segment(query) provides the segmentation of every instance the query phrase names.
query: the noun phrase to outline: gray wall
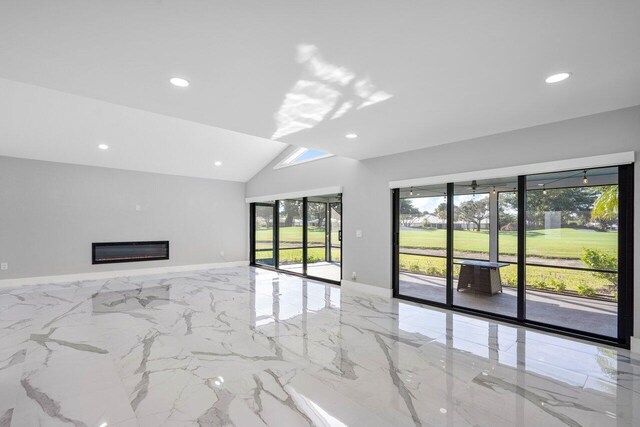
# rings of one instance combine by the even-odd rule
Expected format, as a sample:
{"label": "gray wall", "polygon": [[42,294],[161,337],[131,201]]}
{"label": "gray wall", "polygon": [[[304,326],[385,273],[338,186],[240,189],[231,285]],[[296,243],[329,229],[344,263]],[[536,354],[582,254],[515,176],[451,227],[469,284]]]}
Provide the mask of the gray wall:
{"label": "gray wall", "polygon": [[[247,196],[257,196],[339,185],[343,186],[344,215],[343,244],[343,278],[349,280],[353,271],[357,272],[359,282],[385,288],[391,288],[391,199],[388,181],[519,165],[634,150],[637,158],[640,153],[640,106],[630,108],[544,125],[400,154],[359,161],[335,157],[276,170],[272,168],[286,153],[264,169],[247,183]],[[640,209],[636,209],[635,228],[635,271],[640,271]],[[640,199],[640,169],[635,174],[635,193],[636,207]],[[636,305],[640,313],[640,272],[635,277]],[[366,138],[344,142],[348,144],[366,144]],[[362,238],[355,238],[355,229],[363,230]],[[640,316],[636,316],[636,331],[640,330]]]}
{"label": "gray wall", "polygon": [[[248,208],[244,202],[244,183],[183,177],[19,159],[0,156],[0,262],[9,262],[9,270],[0,272],[0,279],[43,276],[113,270],[248,260],[247,223]],[[127,240],[170,240],[171,260],[101,265],[91,265],[91,242]],[[136,205],[142,208],[136,212]]]}

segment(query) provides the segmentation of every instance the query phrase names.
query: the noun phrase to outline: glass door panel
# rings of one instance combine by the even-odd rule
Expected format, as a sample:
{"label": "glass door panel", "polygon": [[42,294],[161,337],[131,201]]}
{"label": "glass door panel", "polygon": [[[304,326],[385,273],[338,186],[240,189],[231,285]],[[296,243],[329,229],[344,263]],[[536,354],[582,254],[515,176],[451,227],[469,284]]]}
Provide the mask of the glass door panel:
{"label": "glass door panel", "polygon": [[618,167],[531,175],[527,177],[526,204],[526,318],[538,322],[609,337],[617,337],[618,259]]}
{"label": "glass door panel", "polygon": [[279,234],[278,238],[279,248],[279,268],[285,270],[303,274],[303,214],[302,216],[303,205],[302,199],[279,200]]}
{"label": "glass door panel", "polygon": [[341,204],[339,195],[308,197],[307,202],[307,275],[335,281],[340,281],[341,275]]}
{"label": "glass door panel", "polygon": [[446,185],[405,188],[400,190],[399,233],[399,295],[446,304],[446,258],[447,242],[446,238],[447,218],[447,208]]}
{"label": "glass door panel", "polygon": [[334,263],[339,267],[341,267],[342,248],[342,202],[340,201],[329,203],[329,207],[330,223],[329,221],[330,228],[329,239],[330,237],[329,245],[331,249],[329,255],[329,261]]}
{"label": "glass door panel", "polygon": [[455,183],[453,202],[454,206],[453,237],[454,260],[453,279],[453,305],[516,318],[517,314],[517,254],[513,248],[517,248],[517,197],[511,197],[517,191],[517,177],[488,180],[483,180]]}
{"label": "glass door panel", "polygon": [[255,262],[262,265],[275,266],[274,245],[274,204],[256,204],[255,209]]}

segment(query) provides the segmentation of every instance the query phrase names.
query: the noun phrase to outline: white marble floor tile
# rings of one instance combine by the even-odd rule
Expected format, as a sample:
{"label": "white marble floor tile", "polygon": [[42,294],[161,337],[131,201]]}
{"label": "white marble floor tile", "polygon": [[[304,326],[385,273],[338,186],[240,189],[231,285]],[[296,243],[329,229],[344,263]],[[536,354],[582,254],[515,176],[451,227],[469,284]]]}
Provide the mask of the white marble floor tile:
{"label": "white marble floor tile", "polygon": [[193,426],[305,426],[439,426],[558,425],[613,426],[640,425],[640,361],[631,358],[628,351],[396,300],[344,292],[338,287],[264,270],[243,267],[3,289],[0,293],[0,426]]}

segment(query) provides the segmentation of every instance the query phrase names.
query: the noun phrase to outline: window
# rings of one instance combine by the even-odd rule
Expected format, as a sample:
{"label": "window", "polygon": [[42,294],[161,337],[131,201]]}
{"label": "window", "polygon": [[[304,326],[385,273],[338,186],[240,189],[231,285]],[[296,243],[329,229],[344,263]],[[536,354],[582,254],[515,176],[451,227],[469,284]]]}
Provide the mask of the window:
{"label": "window", "polygon": [[320,150],[313,149],[301,147],[293,151],[290,155],[286,157],[273,168],[278,169],[299,164],[306,163],[312,161],[321,159],[333,156],[334,155]]}
{"label": "window", "polygon": [[400,283],[399,293],[403,295],[446,304],[446,294],[447,210],[446,185],[409,188],[401,191],[400,197],[398,233],[400,249],[399,253]]}
{"label": "window", "polygon": [[577,328],[595,334],[613,337],[617,336],[618,262],[618,168],[606,168],[534,175],[527,176],[526,206],[526,290],[526,314],[528,319],[568,328]]}
{"label": "window", "polygon": [[271,268],[306,277],[316,278],[339,284],[342,276],[341,266],[342,250],[342,201],[341,194],[327,194],[329,195],[314,196],[291,199],[276,200],[268,203],[252,203],[250,224],[251,242],[251,265]]}
{"label": "window", "polygon": [[272,266],[275,266],[274,239],[274,204],[256,204],[255,209],[255,259],[256,263]]}
{"label": "window", "polygon": [[633,207],[633,165],[572,170],[468,181],[428,186],[393,189],[393,240],[394,296],[455,309],[472,310],[524,324],[629,345],[633,307],[632,285]]}

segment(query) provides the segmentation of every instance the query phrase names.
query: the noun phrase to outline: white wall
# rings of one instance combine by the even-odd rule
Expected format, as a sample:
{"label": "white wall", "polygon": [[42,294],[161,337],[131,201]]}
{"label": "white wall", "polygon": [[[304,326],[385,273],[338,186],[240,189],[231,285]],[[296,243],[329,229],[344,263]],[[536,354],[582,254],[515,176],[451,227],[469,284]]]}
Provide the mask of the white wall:
{"label": "white wall", "polygon": [[[244,183],[174,176],[13,158],[0,156],[0,262],[9,262],[9,270],[0,271],[0,280],[7,279],[169,266],[176,266],[246,260],[248,251],[247,222],[248,209],[244,201]],[[170,260],[96,265],[91,265],[91,242],[131,240],[170,240]],[[136,204],[142,209],[136,212]]]}
{"label": "white wall", "polygon": [[[336,185],[343,186],[344,211],[343,216],[343,278],[349,280],[352,272],[357,272],[359,282],[383,288],[391,288],[391,195],[388,185],[389,181],[527,164],[635,150],[637,159],[640,152],[640,106],[590,116],[404,153],[360,161],[334,157],[296,166],[274,170],[277,159],[247,183],[247,197],[303,190]],[[635,274],[635,310],[640,314],[640,273]],[[636,209],[634,242],[637,249],[640,241],[640,209]],[[635,195],[636,207],[640,199],[640,169],[635,173]],[[640,250],[635,250],[635,272],[640,271]],[[366,144],[366,136],[354,141],[344,140],[344,144]],[[640,332],[640,315],[635,317],[635,330]],[[355,238],[355,229],[363,230],[362,238]]]}

